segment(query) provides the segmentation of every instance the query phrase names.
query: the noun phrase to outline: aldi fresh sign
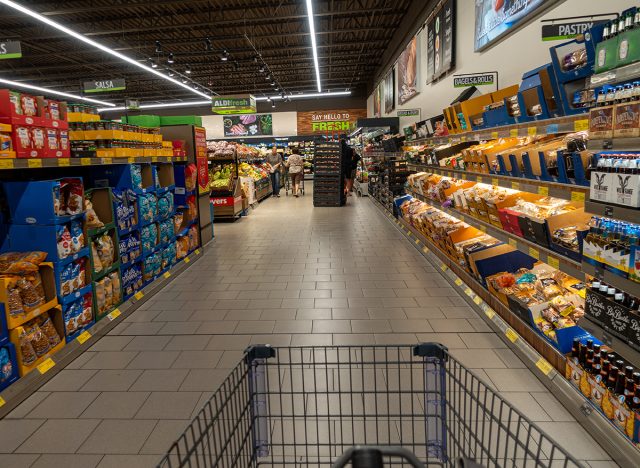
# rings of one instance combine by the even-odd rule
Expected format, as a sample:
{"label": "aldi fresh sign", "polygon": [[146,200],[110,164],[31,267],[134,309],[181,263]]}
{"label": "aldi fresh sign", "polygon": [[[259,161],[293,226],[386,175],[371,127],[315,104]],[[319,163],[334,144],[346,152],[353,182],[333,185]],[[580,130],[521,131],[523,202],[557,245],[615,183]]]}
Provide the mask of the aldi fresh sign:
{"label": "aldi fresh sign", "polygon": [[83,87],[85,93],[90,93],[111,92],[125,90],[126,88],[126,84],[124,79],[109,79],[105,80],[91,81],[85,82]]}
{"label": "aldi fresh sign", "polygon": [[0,43],[0,59],[5,59],[18,58],[22,57],[21,49],[21,45],[19,41],[5,41]]}
{"label": "aldi fresh sign", "polygon": [[244,95],[218,96],[212,97],[212,112],[216,114],[226,115],[233,114],[252,114],[257,112],[255,97],[249,94]]}

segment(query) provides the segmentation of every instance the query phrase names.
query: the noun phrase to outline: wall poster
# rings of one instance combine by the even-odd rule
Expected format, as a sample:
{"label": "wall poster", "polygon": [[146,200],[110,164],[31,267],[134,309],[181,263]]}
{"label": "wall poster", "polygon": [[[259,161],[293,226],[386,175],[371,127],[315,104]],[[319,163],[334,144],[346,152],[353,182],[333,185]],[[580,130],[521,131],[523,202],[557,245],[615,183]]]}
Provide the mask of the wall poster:
{"label": "wall poster", "polygon": [[382,85],[383,84],[379,83],[374,90],[374,96],[373,109],[374,117],[381,117],[381,108],[382,90],[381,92]]}
{"label": "wall poster", "polygon": [[418,37],[414,36],[405,49],[400,55],[397,62],[398,70],[398,101],[400,105],[405,103],[418,94],[418,67],[417,63],[418,49]]}
{"label": "wall poster", "polygon": [[384,79],[384,109],[386,114],[391,113],[395,108],[395,67],[392,67]]}
{"label": "wall poster", "polygon": [[433,82],[453,68],[455,64],[455,0],[445,0],[439,4],[439,8],[435,12],[429,19],[426,26],[427,48],[427,84]]}
{"label": "wall poster", "polygon": [[502,37],[519,26],[525,23],[547,8],[557,3],[558,0],[475,0],[475,33],[474,50],[478,52],[485,49]]}
{"label": "wall poster", "polygon": [[272,114],[249,114],[245,115],[228,115],[223,118],[224,132],[224,137],[255,136],[269,136],[273,135],[273,123]]}

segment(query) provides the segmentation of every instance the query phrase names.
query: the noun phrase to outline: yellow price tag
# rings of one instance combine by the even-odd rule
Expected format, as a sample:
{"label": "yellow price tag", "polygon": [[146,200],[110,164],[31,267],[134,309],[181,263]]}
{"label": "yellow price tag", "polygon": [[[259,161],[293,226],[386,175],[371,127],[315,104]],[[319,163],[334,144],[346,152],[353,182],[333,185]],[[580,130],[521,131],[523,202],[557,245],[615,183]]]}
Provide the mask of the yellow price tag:
{"label": "yellow price tag", "polygon": [[536,136],[537,132],[537,127],[528,127],[527,132],[528,135],[531,136]]}
{"label": "yellow price tag", "polygon": [[480,225],[479,228],[481,231],[486,233],[487,230],[486,226],[482,225]]}
{"label": "yellow price tag", "polygon": [[536,363],[536,367],[542,371],[544,375],[547,375],[552,371],[553,367],[546,359],[542,358],[540,358]]}
{"label": "yellow price tag", "polygon": [[538,194],[544,196],[548,196],[549,194],[549,189],[548,187],[540,186],[538,188]]}
{"label": "yellow price tag", "polygon": [[199,255],[200,253],[200,249],[196,249],[195,252],[196,255]]}
{"label": "yellow price tag", "polygon": [[483,181],[482,177],[481,176],[477,176],[476,179],[476,180],[478,183],[482,183]]}
{"label": "yellow price tag", "polygon": [[577,202],[581,202],[585,201],[585,193],[583,192],[578,192],[572,191],[571,196],[571,201]]}
{"label": "yellow price tag", "polygon": [[115,309],[107,315],[108,319],[111,321],[115,320],[115,319],[121,315],[121,314],[120,310],[116,308],[117,309]]}
{"label": "yellow price tag", "polygon": [[171,273],[169,272],[165,272],[163,275],[164,278],[167,279],[171,276]]}
{"label": "yellow price tag", "polygon": [[41,374],[45,374],[48,371],[55,366],[55,362],[50,358],[48,358],[45,360],[37,366],[37,368]]}
{"label": "yellow price tag", "polygon": [[512,185],[512,189],[516,190],[520,190],[520,186],[519,182],[512,182],[511,187]]}
{"label": "yellow price tag", "polygon": [[516,239],[512,239],[510,238],[508,242],[511,247],[516,248],[517,248],[517,241]]}
{"label": "yellow price tag", "polygon": [[104,157],[106,158],[101,158],[101,163],[104,164],[112,164],[112,158],[108,157]]}
{"label": "yellow price tag", "polygon": [[576,120],[574,123],[574,131],[582,131],[589,130],[589,120],[587,119],[579,119],[581,120]]}
{"label": "yellow price tag", "polygon": [[87,331],[85,330],[84,332],[80,334],[77,338],[77,341],[81,344],[83,344],[91,338],[91,334]]}
{"label": "yellow price tag", "polygon": [[135,163],[136,159],[135,157],[128,157],[127,159],[128,163]]}
{"label": "yellow price tag", "polygon": [[458,286],[461,286],[463,283],[463,281],[459,278],[457,278],[454,283]]}
{"label": "yellow price tag", "polygon": [[472,292],[472,290],[468,287],[467,287],[464,292],[467,296],[471,296]]}
{"label": "yellow price tag", "polygon": [[408,237],[410,237],[412,233],[410,232],[412,231],[407,230],[406,233]]}
{"label": "yellow price tag", "polygon": [[532,247],[529,247],[529,255],[534,258],[539,259],[539,251],[536,249]]}
{"label": "yellow price tag", "polygon": [[477,305],[480,305],[482,301],[482,299],[478,296],[477,295],[474,299],[474,303]]}
{"label": "yellow price tag", "polygon": [[499,135],[498,137],[498,133],[497,131],[493,131],[491,134],[491,138],[494,139],[498,139]]}
{"label": "yellow price tag", "polygon": [[416,239],[415,244],[419,244],[420,242],[420,240],[418,239]]}
{"label": "yellow price tag", "polygon": [[189,263],[190,262],[190,258],[189,257],[185,257],[184,260],[185,263]]}
{"label": "yellow price tag", "polygon": [[429,253],[429,249],[425,246],[422,250],[424,253]]}
{"label": "yellow price tag", "polygon": [[0,407],[4,406],[6,403],[6,402],[0,395]]}
{"label": "yellow price tag", "polygon": [[460,139],[461,142],[466,142],[467,138],[466,136],[461,136]]}
{"label": "yellow price tag", "polygon": [[14,168],[14,160],[12,159],[0,159],[0,169],[10,169]]}
{"label": "yellow price tag", "polygon": [[139,291],[135,293],[134,296],[135,299],[138,300],[142,299],[144,297],[144,293],[141,291]]}
{"label": "yellow price tag", "polygon": [[492,178],[492,185],[497,186],[499,186],[499,180],[496,178]]}
{"label": "yellow price tag", "polygon": [[443,271],[446,271],[447,267],[444,263],[440,265],[440,269]]}
{"label": "yellow price tag", "polygon": [[505,334],[509,340],[513,343],[518,339],[518,335],[515,331],[510,328],[507,328],[505,332]]}
{"label": "yellow price tag", "polygon": [[518,137],[518,133],[519,134],[517,127],[516,129],[511,129],[510,132],[510,136],[513,137]]}
{"label": "yellow price tag", "polygon": [[559,259],[549,256],[547,259],[547,263],[552,267],[556,269],[559,269]]}
{"label": "yellow price tag", "polygon": [[42,160],[40,159],[29,159],[27,164],[29,168],[42,168]]}
{"label": "yellow price tag", "polygon": [[467,180],[467,175],[465,174],[463,174],[462,177],[463,180]]}
{"label": "yellow price tag", "polygon": [[586,289],[581,289],[583,290],[578,291],[578,295],[583,299],[586,299]]}
{"label": "yellow price tag", "polygon": [[493,319],[494,315],[495,317],[495,312],[491,309],[487,309],[485,312],[486,316],[490,319]]}
{"label": "yellow price tag", "polygon": [[151,158],[151,162],[155,163],[158,162],[158,157],[154,156]]}
{"label": "yellow price tag", "polygon": [[70,166],[70,158],[59,158],[58,161],[58,166],[61,167],[66,167]]}
{"label": "yellow price tag", "polygon": [[82,160],[80,161],[82,166],[86,166],[91,165],[91,158],[86,157],[80,158]]}

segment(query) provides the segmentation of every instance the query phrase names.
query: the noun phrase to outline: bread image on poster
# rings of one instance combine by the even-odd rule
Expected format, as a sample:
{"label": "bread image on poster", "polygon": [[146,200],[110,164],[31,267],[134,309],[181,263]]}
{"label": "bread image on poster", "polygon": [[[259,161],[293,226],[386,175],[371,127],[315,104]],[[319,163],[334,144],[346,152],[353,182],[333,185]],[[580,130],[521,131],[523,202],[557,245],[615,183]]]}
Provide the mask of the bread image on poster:
{"label": "bread image on poster", "polygon": [[418,68],[417,64],[418,44],[417,36],[414,36],[400,56],[397,63],[398,69],[398,100],[401,105],[405,103],[418,94],[417,84],[418,82]]}

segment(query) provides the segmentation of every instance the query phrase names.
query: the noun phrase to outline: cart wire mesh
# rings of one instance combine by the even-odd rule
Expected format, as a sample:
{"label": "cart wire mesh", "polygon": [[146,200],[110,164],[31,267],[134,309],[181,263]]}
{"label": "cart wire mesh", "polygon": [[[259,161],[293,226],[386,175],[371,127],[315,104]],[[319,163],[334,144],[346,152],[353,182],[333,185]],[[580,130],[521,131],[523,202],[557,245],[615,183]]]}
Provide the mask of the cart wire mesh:
{"label": "cart wire mesh", "polygon": [[[449,354],[446,348],[436,344],[424,344],[415,346],[344,346],[275,348],[256,346],[248,349],[245,356],[195,418],[161,461],[158,467],[328,467],[344,452],[354,446],[402,447],[412,452],[427,466],[454,466],[458,457],[466,457],[485,467],[580,467],[579,463],[540,429]],[[411,466],[408,462],[386,457],[384,467]]]}

